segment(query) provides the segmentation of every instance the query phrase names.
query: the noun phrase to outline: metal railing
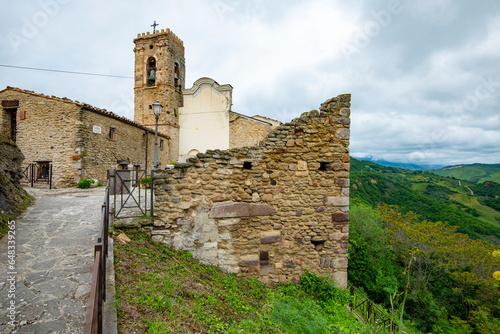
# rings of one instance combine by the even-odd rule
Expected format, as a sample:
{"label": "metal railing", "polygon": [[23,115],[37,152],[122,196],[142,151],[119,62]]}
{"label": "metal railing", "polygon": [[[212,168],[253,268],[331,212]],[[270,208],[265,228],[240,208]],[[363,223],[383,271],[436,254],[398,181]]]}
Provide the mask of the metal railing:
{"label": "metal railing", "polygon": [[[153,197],[153,175],[147,175],[147,170],[110,170],[108,173],[108,179],[110,179],[110,193],[113,197],[112,206],[113,206],[114,218],[129,218],[153,215],[152,209]],[[151,198],[148,205],[148,197]]]}
{"label": "metal railing", "polygon": [[349,305],[350,311],[362,322],[373,326],[379,328],[383,328],[386,332],[393,333],[397,332],[399,327],[394,321],[391,321],[391,317],[371,301],[364,294],[348,282],[348,286],[352,299]]}
{"label": "metal railing", "polygon": [[98,239],[96,244],[94,246],[94,264],[91,289],[89,299],[87,310],[87,314],[85,330],[85,334],[90,334],[94,333],[103,334],[103,303],[106,299],[106,288],[105,284],[106,278],[106,263],[108,251],[108,234],[110,217],[109,194],[109,178],[108,180],[105,195],[104,202],[101,208],[101,221]]}
{"label": "metal railing", "polygon": [[23,177],[23,181],[27,182],[33,189],[35,183],[47,183],[50,189],[52,189],[53,167],[51,161],[44,164],[46,167],[45,173],[42,167],[37,163],[31,163],[22,167]]}

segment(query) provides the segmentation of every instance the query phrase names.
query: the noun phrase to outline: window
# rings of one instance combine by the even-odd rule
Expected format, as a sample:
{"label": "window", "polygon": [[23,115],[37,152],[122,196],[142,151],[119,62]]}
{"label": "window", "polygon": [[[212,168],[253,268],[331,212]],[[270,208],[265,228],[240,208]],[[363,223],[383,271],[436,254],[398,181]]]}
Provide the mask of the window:
{"label": "window", "polygon": [[159,146],[161,151],[163,151],[164,147],[164,140],[162,139],[160,139],[160,143]]}
{"label": "window", "polygon": [[117,136],[116,129],[115,127],[110,127],[109,130],[108,135],[108,139],[115,141],[117,140]]}
{"label": "window", "polygon": [[320,171],[326,171],[327,169],[327,167],[328,163],[326,162],[320,162],[320,167],[317,169]]}
{"label": "window", "polygon": [[268,252],[264,251],[261,251],[259,256],[259,260],[260,266],[266,266],[270,265],[269,256]]}

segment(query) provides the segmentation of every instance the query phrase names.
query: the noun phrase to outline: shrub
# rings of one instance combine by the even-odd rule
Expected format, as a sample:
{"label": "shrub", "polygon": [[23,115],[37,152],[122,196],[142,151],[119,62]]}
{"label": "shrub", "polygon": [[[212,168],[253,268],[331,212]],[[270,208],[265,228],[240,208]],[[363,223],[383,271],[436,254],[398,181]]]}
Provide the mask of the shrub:
{"label": "shrub", "polygon": [[77,188],[87,189],[91,187],[91,183],[92,184],[96,182],[92,179],[82,179],[84,180],[80,180],[77,185]]}

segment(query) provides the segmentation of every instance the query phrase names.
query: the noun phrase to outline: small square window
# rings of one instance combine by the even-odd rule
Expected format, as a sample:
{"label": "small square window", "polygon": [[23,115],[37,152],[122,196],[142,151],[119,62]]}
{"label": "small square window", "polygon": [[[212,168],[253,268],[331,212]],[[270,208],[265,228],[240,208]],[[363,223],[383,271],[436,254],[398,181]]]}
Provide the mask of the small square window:
{"label": "small square window", "polygon": [[261,251],[259,257],[259,262],[260,266],[266,266],[270,265],[269,256],[268,252],[264,251]]}

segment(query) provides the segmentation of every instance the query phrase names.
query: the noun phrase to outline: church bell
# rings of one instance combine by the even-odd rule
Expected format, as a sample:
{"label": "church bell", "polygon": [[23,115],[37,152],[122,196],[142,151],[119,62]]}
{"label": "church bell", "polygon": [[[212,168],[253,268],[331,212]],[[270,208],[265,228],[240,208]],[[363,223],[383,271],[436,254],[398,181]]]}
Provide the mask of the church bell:
{"label": "church bell", "polygon": [[148,80],[151,81],[155,81],[155,70],[153,69],[151,69],[149,75]]}

